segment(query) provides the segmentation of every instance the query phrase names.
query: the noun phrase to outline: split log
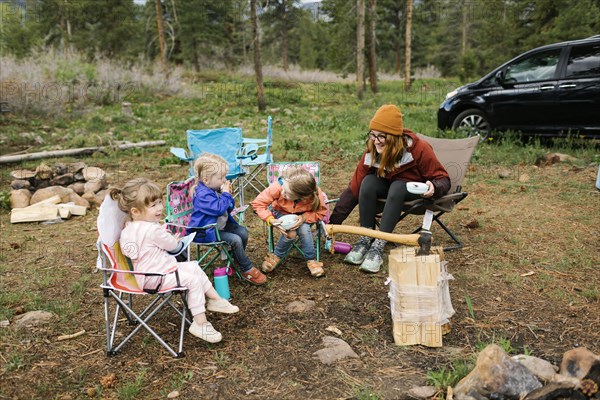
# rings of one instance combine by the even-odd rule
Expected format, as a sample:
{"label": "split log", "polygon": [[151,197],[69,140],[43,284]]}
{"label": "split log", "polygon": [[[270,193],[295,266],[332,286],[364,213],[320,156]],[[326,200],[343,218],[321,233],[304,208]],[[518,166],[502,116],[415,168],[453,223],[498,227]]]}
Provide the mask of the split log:
{"label": "split log", "polygon": [[89,155],[98,151],[102,152],[111,149],[123,150],[133,148],[139,148],[164,145],[167,143],[163,140],[159,140],[157,141],[150,141],[135,143],[126,143],[114,146],[109,146],[91,147],[72,149],[49,151],[18,155],[4,156],[0,157],[0,164],[12,163],[21,161],[57,157],[80,155]]}
{"label": "split log", "polygon": [[23,208],[15,208],[11,210],[11,216],[10,221],[11,223],[30,222],[35,222],[53,220],[58,218],[58,206],[51,204],[45,204],[41,205],[36,205]]}

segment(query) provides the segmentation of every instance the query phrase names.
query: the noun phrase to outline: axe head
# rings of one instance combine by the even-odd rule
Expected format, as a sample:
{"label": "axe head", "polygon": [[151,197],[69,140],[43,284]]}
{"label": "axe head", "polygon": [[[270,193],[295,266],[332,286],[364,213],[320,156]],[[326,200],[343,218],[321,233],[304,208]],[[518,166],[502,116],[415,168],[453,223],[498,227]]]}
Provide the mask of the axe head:
{"label": "axe head", "polygon": [[432,235],[431,231],[425,230],[421,230],[419,233],[419,240],[418,238],[419,250],[417,251],[417,255],[428,255],[430,254],[432,239]]}

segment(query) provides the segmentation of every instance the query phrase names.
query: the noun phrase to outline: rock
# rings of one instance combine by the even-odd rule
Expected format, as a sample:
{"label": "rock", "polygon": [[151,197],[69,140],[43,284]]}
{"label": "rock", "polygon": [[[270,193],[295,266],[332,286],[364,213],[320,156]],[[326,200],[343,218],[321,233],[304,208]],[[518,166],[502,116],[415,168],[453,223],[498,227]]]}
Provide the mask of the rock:
{"label": "rock", "polygon": [[324,348],[313,353],[313,355],[317,356],[323,364],[331,364],[337,361],[347,358],[359,358],[358,356],[346,342],[341,339],[329,336],[326,336],[322,338],[325,348]]}
{"label": "rock", "polygon": [[29,190],[25,189],[20,189],[16,190],[12,190],[10,196],[10,208],[22,208],[26,207],[30,205],[30,200],[32,196]]}
{"label": "rock", "polygon": [[108,190],[106,189],[104,189],[96,193],[96,196],[100,199],[101,203],[105,198],[108,193]]}
{"label": "rock", "polygon": [[23,180],[27,180],[31,179],[36,175],[35,171],[27,170],[17,170],[11,172],[11,176],[15,179]]}
{"label": "rock", "polygon": [[545,386],[534,390],[528,394],[525,398],[525,400],[549,400],[560,399],[581,400],[585,400],[587,397],[567,385],[559,383],[553,382]]}
{"label": "rock", "polygon": [[422,386],[420,387],[414,387],[409,390],[408,394],[414,398],[421,399],[427,399],[433,397],[437,391],[435,387],[431,386]]}
{"label": "rock", "polygon": [[104,171],[100,168],[96,167],[87,167],[82,170],[82,171],[84,179],[88,182],[93,181],[100,181],[104,180],[106,175]]}
{"label": "rock", "polygon": [[91,192],[95,193],[105,188],[106,186],[106,181],[103,179],[99,180],[92,180],[85,182],[84,187],[84,193]]}
{"label": "rock", "polygon": [[50,185],[55,186],[67,186],[73,183],[74,181],[74,174],[70,173],[67,173],[62,175],[56,176],[50,180]]}
{"label": "rock", "polygon": [[14,322],[15,327],[20,328],[26,327],[37,326],[45,324],[49,322],[54,318],[55,314],[50,312],[37,310],[28,312],[15,317]]}
{"label": "rock", "polygon": [[542,386],[535,376],[524,366],[509,357],[499,345],[492,344],[483,349],[477,359],[476,367],[464,378],[458,383],[454,389],[454,396],[456,400],[475,398],[489,398],[493,395],[499,398],[519,398],[536,389]]}
{"label": "rock", "polygon": [[81,196],[82,195],[85,193],[84,186],[85,188],[85,183],[83,182],[75,182],[69,185],[68,184],[68,188],[72,189],[74,192]]}
{"label": "rock", "polygon": [[512,174],[513,173],[509,170],[507,169],[503,169],[498,172],[498,177],[502,179],[507,179],[511,178]]}
{"label": "rock", "polygon": [[77,162],[75,163],[71,163],[67,165],[68,171],[66,171],[74,174],[76,174],[81,171],[87,166],[85,163],[81,162]]}
{"label": "rock", "polygon": [[16,190],[21,189],[27,189],[31,187],[31,185],[30,181],[26,180],[25,180],[16,179],[12,181],[10,185],[12,189]]}
{"label": "rock", "polygon": [[54,170],[50,167],[47,165],[43,163],[41,163],[36,169],[36,177],[41,180],[48,180],[53,178],[54,176]]}
{"label": "rock", "polygon": [[90,204],[88,200],[84,199],[74,192],[71,192],[67,201],[65,202],[72,202],[76,205],[83,206],[89,209],[90,205]]}
{"label": "rock", "polygon": [[84,176],[82,172],[83,171],[79,171],[74,174],[75,181],[85,181]]}
{"label": "rock", "polygon": [[305,312],[315,307],[315,302],[307,299],[302,299],[299,301],[295,301],[291,303],[286,307],[286,311],[289,313],[300,313]]}
{"label": "rock", "polygon": [[168,400],[169,399],[173,399],[179,397],[180,395],[179,391],[175,390],[171,392],[167,395]]}
{"label": "rock", "polygon": [[66,164],[62,163],[56,163],[54,169],[55,175],[59,175],[57,176],[63,175],[67,173],[74,173],[71,171],[69,171],[69,167]]}
{"label": "rock", "polygon": [[69,199],[71,194],[74,193],[72,190],[61,186],[51,186],[49,187],[40,189],[36,191],[33,195],[31,199],[30,204],[35,204],[41,201],[49,198],[55,195],[61,196],[61,202],[65,203],[70,201]]}
{"label": "rock", "polygon": [[511,358],[524,366],[539,379],[546,382],[551,381],[558,370],[558,367],[554,366],[549,362],[540,358],[526,355],[518,355]]}
{"label": "rock", "polygon": [[287,115],[289,116],[293,115],[293,113],[290,109],[286,108],[282,111]]}
{"label": "rock", "polygon": [[580,347],[568,351],[564,353],[560,368],[559,375],[574,377],[578,379],[583,379],[588,373],[594,363],[600,361],[600,357],[584,347]]}
{"label": "rock", "polygon": [[48,179],[40,179],[36,177],[32,179],[32,190],[37,190],[46,188],[50,186],[50,180]]}
{"label": "rock", "polygon": [[91,207],[98,207],[102,204],[103,198],[99,196],[92,192],[86,192],[80,197],[83,199],[87,201]]}

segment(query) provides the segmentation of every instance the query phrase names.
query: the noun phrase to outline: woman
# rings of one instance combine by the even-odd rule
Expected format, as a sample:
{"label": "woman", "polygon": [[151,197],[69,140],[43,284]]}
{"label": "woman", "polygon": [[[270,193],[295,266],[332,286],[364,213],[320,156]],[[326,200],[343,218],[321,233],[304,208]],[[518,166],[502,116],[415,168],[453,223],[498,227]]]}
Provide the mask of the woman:
{"label": "woman", "polygon": [[[412,131],[403,128],[402,114],[396,105],[388,104],[379,108],[370,122],[366,150],[357,166],[348,188],[342,193],[330,219],[331,224],[341,224],[358,203],[361,227],[375,229],[375,216],[378,210],[378,199],[386,199],[379,228],[383,232],[392,232],[399,219],[404,202],[420,197],[407,191],[406,182],[426,182],[428,190],[420,196],[437,198],[446,194],[450,187],[450,179],[444,167],[436,157],[429,143],[418,138]],[[374,240],[365,236],[361,236],[343,261],[360,266],[361,270],[374,273],[378,272],[383,262],[383,251],[386,241],[379,239]]]}

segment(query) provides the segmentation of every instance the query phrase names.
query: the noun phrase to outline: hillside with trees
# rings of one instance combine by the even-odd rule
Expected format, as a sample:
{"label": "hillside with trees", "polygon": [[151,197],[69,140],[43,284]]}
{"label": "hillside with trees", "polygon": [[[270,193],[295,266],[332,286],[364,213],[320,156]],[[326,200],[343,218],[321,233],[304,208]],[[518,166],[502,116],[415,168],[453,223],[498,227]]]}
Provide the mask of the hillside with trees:
{"label": "hillside with trees", "polygon": [[[133,1],[105,0],[21,0],[1,3],[0,55],[21,58],[52,48],[60,52],[80,52],[91,61],[99,57],[114,58],[132,63],[141,60],[163,60],[170,65],[181,65],[197,71],[219,67],[233,68],[252,63],[253,42],[249,0],[197,0],[175,1],[148,0],[144,5]],[[372,57],[378,71],[405,76],[405,54],[411,54],[411,74],[432,67],[439,75],[458,77],[463,81],[477,77],[510,58],[530,48],[553,42],[587,37],[600,33],[600,0],[377,0],[366,1],[364,59],[367,64]],[[298,0],[258,0],[257,11],[263,65],[274,65],[286,70],[293,64],[300,68],[333,71],[342,75],[355,73],[357,69],[357,5],[362,1],[348,0],[324,0],[310,8],[303,8]],[[412,2],[411,41],[406,41],[407,4]],[[373,72],[367,67],[364,72],[366,78]],[[411,52],[406,52],[406,42],[411,43]]]}

